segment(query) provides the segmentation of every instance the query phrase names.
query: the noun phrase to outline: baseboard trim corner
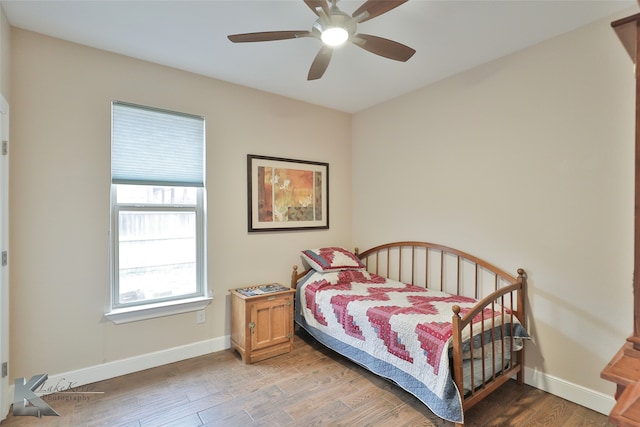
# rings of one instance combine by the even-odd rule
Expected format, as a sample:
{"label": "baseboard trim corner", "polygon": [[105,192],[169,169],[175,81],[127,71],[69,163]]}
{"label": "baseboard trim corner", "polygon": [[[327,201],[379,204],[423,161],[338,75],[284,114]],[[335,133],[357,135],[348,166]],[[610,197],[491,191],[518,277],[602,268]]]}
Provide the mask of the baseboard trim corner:
{"label": "baseboard trim corner", "polygon": [[609,395],[586,388],[542,372],[533,368],[525,367],[525,383],[529,385],[587,408],[606,415],[610,413],[616,403],[614,397]]}

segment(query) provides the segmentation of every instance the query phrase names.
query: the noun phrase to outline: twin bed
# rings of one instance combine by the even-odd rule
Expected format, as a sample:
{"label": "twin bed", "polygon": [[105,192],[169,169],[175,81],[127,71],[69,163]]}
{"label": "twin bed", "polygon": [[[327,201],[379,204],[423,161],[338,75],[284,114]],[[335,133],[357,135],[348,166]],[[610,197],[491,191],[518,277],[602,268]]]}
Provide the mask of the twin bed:
{"label": "twin bed", "polygon": [[524,360],[523,339],[527,339],[524,308],[526,281],[526,273],[521,269],[513,276],[482,260],[459,250],[427,242],[397,242],[378,246],[360,253],[336,247],[324,248],[303,251],[302,256],[306,269],[300,273],[295,265],[291,277],[291,286],[296,289],[295,322],[318,341],[382,377],[389,379],[418,398],[436,415],[461,426],[464,422],[464,412],[514,376],[522,385]]}

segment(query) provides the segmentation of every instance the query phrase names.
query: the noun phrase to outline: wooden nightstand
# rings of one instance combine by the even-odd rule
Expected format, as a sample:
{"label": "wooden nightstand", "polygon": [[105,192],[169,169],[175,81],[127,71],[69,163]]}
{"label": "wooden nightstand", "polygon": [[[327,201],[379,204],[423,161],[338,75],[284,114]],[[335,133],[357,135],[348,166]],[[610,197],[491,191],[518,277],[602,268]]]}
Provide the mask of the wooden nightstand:
{"label": "wooden nightstand", "polygon": [[[245,363],[251,363],[275,356],[290,352],[293,346],[293,315],[295,290],[275,284],[231,289],[231,348],[237,351]],[[264,287],[274,287],[280,290],[261,292]]]}

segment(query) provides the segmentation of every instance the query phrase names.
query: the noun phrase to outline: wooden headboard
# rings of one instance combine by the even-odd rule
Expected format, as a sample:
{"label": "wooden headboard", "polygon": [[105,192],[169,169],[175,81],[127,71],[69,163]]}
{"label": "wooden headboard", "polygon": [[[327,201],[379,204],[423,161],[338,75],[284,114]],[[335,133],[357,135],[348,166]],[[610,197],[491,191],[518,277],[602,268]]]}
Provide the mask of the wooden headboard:
{"label": "wooden headboard", "polygon": [[442,245],[426,242],[404,241],[380,245],[360,253],[356,248],[356,253],[363,262],[369,272],[405,283],[437,290],[453,294],[469,296],[478,299],[494,291],[503,286],[516,283],[516,277],[483,260],[462,251]]}
{"label": "wooden headboard", "polygon": [[[402,241],[392,243],[382,244],[360,253],[356,247],[355,253],[362,261],[368,271],[372,273],[405,283],[442,291],[452,294],[468,296],[477,299],[481,298],[500,288],[517,282],[518,278],[483,260],[462,251],[434,243],[413,241]],[[299,280],[309,271],[307,269],[299,274],[295,265],[291,279],[291,287],[295,288]],[[520,269],[517,272],[518,276],[524,275],[524,271]]]}

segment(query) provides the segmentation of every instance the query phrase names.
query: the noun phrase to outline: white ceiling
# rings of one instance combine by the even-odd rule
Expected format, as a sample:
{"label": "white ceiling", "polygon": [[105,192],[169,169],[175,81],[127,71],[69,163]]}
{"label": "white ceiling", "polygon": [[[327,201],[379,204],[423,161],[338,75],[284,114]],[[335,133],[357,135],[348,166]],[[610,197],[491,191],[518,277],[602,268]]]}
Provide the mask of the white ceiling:
{"label": "white ceiling", "polygon": [[[633,0],[493,0],[411,0],[387,13],[359,25],[358,32],[389,38],[416,49],[416,54],[406,63],[385,59],[352,45],[336,49],[327,71],[320,80],[306,81],[307,72],[320,46],[320,40],[308,38],[266,42],[234,44],[225,37],[229,34],[282,30],[309,30],[317,17],[302,0],[233,0],[229,1],[213,0],[188,1],[184,0],[41,1],[3,0],[1,4],[11,25],[77,43],[161,64],[351,113],[358,111],[592,22],[639,6]],[[365,1],[341,0],[337,5],[349,15]]]}

